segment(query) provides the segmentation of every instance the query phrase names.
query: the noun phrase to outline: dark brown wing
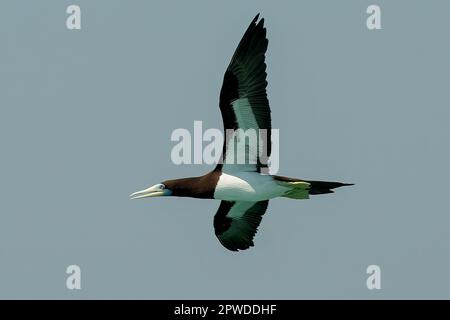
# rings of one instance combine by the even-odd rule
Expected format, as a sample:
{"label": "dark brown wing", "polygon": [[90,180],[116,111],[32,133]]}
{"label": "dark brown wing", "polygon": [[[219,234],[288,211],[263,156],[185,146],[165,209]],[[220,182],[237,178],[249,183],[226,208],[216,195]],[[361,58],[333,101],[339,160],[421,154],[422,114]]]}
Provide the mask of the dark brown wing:
{"label": "dark brown wing", "polygon": [[[265,55],[268,44],[263,18],[257,24],[258,14],[250,24],[239,44],[225,73],[220,96],[220,109],[222,114],[224,129],[241,129],[245,130],[252,129],[266,129],[265,135],[258,136],[258,146],[246,146],[246,164],[254,164],[244,168],[240,166],[237,170],[246,171],[258,171],[262,168],[267,166],[267,161],[271,151],[271,139],[270,135],[271,123],[270,109],[266,91],[267,85]],[[227,153],[227,146],[231,139],[239,139],[239,136],[229,137],[225,139],[221,161],[225,165],[237,162],[235,156],[230,160],[230,153]],[[217,170],[223,168],[222,164],[218,164]]]}
{"label": "dark brown wing", "polygon": [[254,202],[237,201],[239,202],[222,201],[214,218],[214,223],[215,233],[222,245],[228,249],[233,251],[244,250],[254,245],[253,239],[257,231],[257,229],[268,206],[269,200]]}

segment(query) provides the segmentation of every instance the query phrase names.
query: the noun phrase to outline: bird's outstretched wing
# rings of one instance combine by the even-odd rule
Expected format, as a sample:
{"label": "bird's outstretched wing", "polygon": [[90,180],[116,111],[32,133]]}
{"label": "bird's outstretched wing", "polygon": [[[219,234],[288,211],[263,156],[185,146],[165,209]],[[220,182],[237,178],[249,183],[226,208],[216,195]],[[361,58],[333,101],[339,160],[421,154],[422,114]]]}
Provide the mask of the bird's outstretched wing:
{"label": "bird's outstretched wing", "polygon": [[[261,171],[261,168],[267,168],[267,161],[271,151],[271,114],[266,92],[266,72],[265,55],[268,44],[263,18],[257,23],[259,13],[253,20],[246,31],[237,48],[225,73],[222,88],[220,94],[220,108],[222,115],[225,133],[224,145],[221,160],[216,169],[224,171]],[[239,149],[235,152],[229,148],[234,138],[238,141],[248,141],[245,145],[245,163],[238,159]],[[241,131],[235,131],[234,135],[227,134],[231,130],[241,129],[246,130],[255,129],[258,142],[257,144],[248,143],[249,139],[244,136]],[[267,129],[261,136],[258,129]]]}
{"label": "bird's outstretched wing", "polygon": [[222,201],[214,218],[214,223],[215,233],[222,245],[228,249],[233,251],[244,250],[254,245],[253,243],[253,239],[257,231],[257,229],[268,206],[269,200],[255,202],[237,201],[239,202]]}

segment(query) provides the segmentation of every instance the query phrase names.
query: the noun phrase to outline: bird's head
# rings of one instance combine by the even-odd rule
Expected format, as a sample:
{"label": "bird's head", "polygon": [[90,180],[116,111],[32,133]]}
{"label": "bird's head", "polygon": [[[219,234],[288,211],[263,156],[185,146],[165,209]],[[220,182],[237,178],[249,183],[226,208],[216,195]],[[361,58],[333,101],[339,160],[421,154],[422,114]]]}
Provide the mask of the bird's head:
{"label": "bird's head", "polygon": [[132,199],[137,199],[151,197],[165,196],[169,196],[172,195],[172,190],[167,187],[165,183],[159,183],[148,188],[131,194],[130,197]]}

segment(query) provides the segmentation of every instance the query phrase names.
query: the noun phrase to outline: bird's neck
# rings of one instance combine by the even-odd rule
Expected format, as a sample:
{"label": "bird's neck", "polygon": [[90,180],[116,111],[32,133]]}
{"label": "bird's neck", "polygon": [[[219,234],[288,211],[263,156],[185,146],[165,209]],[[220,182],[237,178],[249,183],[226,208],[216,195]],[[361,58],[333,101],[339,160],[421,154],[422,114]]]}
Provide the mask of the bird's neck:
{"label": "bird's neck", "polygon": [[184,197],[188,197],[208,199],[213,199],[214,195],[215,187],[219,178],[220,174],[218,174],[213,171],[205,175],[197,177],[191,177],[179,179],[170,180],[165,183],[167,187],[171,190],[173,196]]}

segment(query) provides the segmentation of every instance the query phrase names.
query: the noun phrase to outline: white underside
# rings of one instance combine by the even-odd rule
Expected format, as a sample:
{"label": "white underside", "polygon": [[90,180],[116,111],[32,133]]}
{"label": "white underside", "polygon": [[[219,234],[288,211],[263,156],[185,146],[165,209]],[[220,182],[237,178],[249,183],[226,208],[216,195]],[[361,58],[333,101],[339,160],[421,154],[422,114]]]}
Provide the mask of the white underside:
{"label": "white underside", "polygon": [[277,197],[284,196],[291,188],[281,185],[274,181],[270,175],[262,175],[257,172],[237,172],[232,175],[230,174],[222,173],[216,186],[214,197],[216,199],[232,201],[259,201],[271,199]]}

